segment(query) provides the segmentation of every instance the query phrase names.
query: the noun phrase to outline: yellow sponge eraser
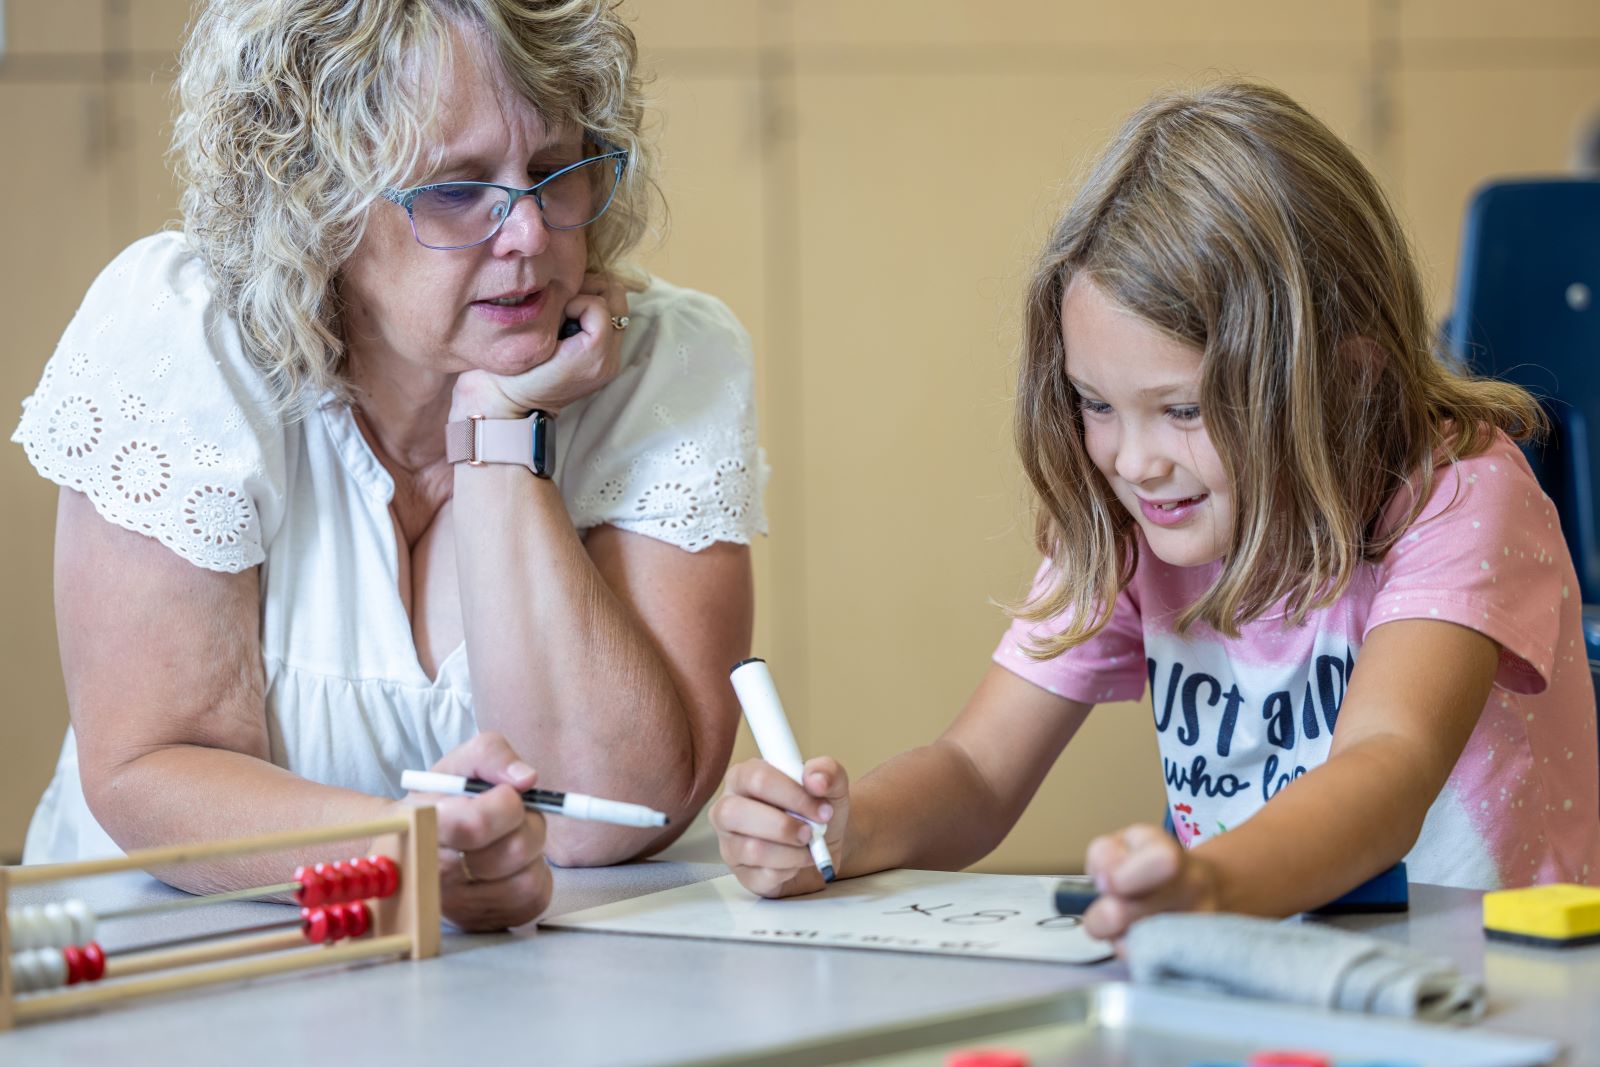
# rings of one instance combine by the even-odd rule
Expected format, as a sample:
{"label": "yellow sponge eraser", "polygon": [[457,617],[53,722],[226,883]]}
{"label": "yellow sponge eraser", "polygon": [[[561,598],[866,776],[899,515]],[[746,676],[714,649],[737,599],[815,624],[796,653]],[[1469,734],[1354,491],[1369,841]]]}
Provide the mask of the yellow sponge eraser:
{"label": "yellow sponge eraser", "polygon": [[1553,884],[1516,889],[1488,892],[1483,896],[1483,923],[1486,935],[1493,938],[1529,943],[1567,946],[1600,942],[1600,888],[1568,884]]}

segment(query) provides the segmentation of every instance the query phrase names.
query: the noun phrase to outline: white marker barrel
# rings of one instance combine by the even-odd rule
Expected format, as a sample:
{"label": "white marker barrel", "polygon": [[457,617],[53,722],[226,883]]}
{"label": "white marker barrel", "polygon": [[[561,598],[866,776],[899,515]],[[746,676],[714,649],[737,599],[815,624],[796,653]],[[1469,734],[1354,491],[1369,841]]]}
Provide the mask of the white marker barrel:
{"label": "white marker barrel", "polygon": [[764,759],[797,782],[801,782],[804,764],[785,714],[767,664],[760,658],[745,661],[732,671],[731,680],[755,741]]}
{"label": "white marker barrel", "polygon": [[[737,697],[763,759],[802,786],[804,764],[779,698],[767,664],[759,658],[750,658],[733,668],[730,677]],[[804,819],[813,828],[808,850],[825,881],[832,882],[835,872],[832,858],[825,841],[826,824]]]}
{"label": "white marker barrel", "polygon": [[430,792],[460,795],[467,793],[467,777],[437,772],[406,769],[402,771],[401,788],[407,791]]}

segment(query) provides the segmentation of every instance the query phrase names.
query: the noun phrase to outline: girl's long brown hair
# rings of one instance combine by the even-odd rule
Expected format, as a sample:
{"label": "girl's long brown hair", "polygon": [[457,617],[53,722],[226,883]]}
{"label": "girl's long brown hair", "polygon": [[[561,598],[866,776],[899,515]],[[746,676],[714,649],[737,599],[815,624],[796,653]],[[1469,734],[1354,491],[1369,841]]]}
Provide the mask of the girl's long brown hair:
{"label": "girl's long brown hair", "polygon": [[[1064,619],[1065,627],[1030,650],[1043,659],[1089,639],[1104,626],[1136,563],[1135,523],[1085,453],[1078,396],[1068,381],[1061,306],[1071,280],[1082,273],[1114,302],[1202,353],[1200,405],[1204,424],[1231,480],[1236,507],[1233,539],[1213,586],[1175,620],[1181,631],[1198,621],[1229,637],[1282,600],[1291,625],[1341,596],[1360,562],[1380,559],[1416,518],[1433,488],[1435,465],[1480,452],[1500,429],[1521,440],[1543,429],[1543,415],[1532,397],[1512,384],[1458,375],[1436,356],[1422,289],[1404,233],[1376,180],[1326,126],[1275,88],[1230,82],[1195,92],[1159,96],[1129,118],[1053,230],[1035,269],[1027,296],[1015,431],[1022,463],[1037,495],[1036,543],[1053,564],[1046,588],[1014,613],[1025,620]],[[1417,488],[1401,521],[1379,525],[1384,507],[1412,477]]]}

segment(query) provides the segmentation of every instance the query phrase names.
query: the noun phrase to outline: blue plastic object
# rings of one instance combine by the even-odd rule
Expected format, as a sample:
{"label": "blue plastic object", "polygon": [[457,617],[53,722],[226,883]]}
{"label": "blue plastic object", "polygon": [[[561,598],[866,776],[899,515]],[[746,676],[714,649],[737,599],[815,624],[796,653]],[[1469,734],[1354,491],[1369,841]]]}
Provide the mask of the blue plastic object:
{"label": "blue plastic object", "polygon": [[1600,701],[1600,605],[1586,603],[1583,607],[1583,628],[1592,680],[1597,694],[1597,701]]}
{"label": "blue plastic object", "polygon": [[1328,904],[1310,913],[1316,915],[1404,912],[1409,909],[1409,894],[1406,867],[1402,861]]}

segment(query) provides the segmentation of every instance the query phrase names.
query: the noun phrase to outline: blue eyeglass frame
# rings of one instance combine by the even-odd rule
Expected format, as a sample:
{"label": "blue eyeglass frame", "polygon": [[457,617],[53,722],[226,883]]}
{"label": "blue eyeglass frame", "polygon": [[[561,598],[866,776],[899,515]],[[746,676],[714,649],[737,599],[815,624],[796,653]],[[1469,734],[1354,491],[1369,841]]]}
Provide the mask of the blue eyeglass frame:
{"label": "blue eyeglass frame", "polygon": [[[510,216],[518,201],[524,197],[533,197],[544,225],[550,229],[564,231],[579,229],[590,225],[604,215],[613,201],[629,157],[626,149],[608,149],[597,155],[586,157],[559,169],[533,185],[525,188],[487,182],[471,181],[436,182],[405,189],[386,189],[380,194],[383,198],[401,207],[406,211],[415,239],[425,248],[442,251],[457,250],[473,247],[493,239]],[[426,244],[417,233],[412,207],[416,197],[425,192],[447,186],[466,186],[497,189],[509,194],[506,209],[494,228],[483,238],[469,244],[453,246],[437,246]],[[555,225],[548,219],[539,189],[572,171],[605,159],[614,160],[616,180],[605,202],[593,216],[585,222],[571,226]]]}

